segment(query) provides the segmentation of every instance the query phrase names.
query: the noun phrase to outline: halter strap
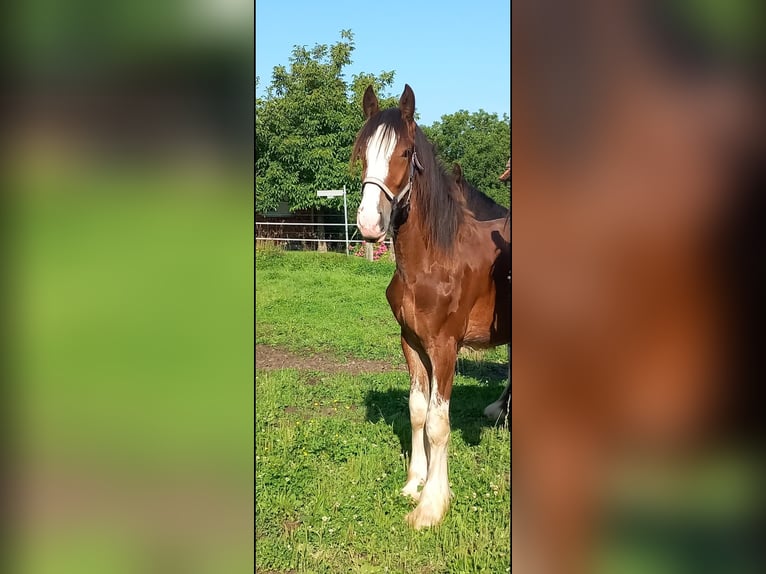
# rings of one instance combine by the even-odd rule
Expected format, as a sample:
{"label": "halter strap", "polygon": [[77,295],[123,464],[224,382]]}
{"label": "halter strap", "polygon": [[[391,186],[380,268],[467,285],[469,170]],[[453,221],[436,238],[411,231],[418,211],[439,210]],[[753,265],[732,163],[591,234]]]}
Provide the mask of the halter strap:
{"label": "halter strap", "polygon": [[412,186],[416,169],[421,174],[424,169],[417,155],[414,145],[413,146],[410,162],[409,179],[405,187],[396,196],[381,179],[374,177],[368,177],[363,180],[362,185],[369,183],[376,185],[381,189],[388,200],[394,205],[399,204],[406,205],[409,201],[409,196]]}

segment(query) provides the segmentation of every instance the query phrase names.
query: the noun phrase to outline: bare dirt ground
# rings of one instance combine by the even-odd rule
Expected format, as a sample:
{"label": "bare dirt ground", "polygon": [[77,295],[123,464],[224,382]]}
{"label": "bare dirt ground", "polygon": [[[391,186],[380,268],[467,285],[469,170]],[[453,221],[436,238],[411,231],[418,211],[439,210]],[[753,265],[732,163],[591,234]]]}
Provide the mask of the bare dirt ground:
{"label": "bare dirt ground", "polygon": [[324,354],[304,355],[298,355],[281,348],[265,345],[255,345],[256,354],[255,361],[257,370],[273,370],[290,368],[323,372],[331,374],[341,373],[356,374],[363,374],[407,371],[403,360],[401,365],[392,365],[385,361],[380,361],[351,358],[347,361],[341,362],[334,358]]}

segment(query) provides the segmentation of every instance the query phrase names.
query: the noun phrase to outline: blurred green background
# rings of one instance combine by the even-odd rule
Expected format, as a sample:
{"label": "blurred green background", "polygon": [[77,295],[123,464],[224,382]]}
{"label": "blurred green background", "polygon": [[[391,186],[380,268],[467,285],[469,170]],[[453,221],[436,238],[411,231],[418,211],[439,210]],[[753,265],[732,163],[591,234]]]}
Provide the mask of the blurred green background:
{"label": "blurred green background", "polygon": [[253,571],[254,277],[252,132],[254,75],[252,3],[188,1],[123,5],[83,1],[64,4],[35,0],[10,6],[8,66],[13,79],[8,129],[3,132],[3,209],[6,349],[11,377],[4,396],[11,476],[6,530],[13,536],[7,571],[28,573],[211,572]]}

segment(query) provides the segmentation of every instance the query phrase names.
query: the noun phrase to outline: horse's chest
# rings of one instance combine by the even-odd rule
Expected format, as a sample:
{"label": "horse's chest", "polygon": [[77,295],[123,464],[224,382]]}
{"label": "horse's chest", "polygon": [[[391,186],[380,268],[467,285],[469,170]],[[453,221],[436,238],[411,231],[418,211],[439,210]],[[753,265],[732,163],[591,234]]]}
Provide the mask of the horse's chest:
{"label": "horse's chest", "polygon": [[460,307],[461,291],[459,282],[450,282],[434,280],[429,278],[418,279],[405,283],[397,273],[393,279],[387,290],[387,297],[393,313],[400,325],[408,327],[416,332],[426,323],[432,327],[437,325],[442,326],[449,322],[450,317],[454,316]]}

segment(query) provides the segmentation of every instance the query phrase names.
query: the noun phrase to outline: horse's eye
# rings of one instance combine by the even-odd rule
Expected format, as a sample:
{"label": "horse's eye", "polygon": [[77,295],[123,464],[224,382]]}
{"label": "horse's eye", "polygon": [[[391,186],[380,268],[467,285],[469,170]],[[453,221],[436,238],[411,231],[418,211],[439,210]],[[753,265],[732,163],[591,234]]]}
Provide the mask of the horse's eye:
{"label": "horse's eye", "polygon": [[406,157],[405,158],[409,157],[410,153],[410,151],[411,150],[407,149],[402,153],[402,157]]}

